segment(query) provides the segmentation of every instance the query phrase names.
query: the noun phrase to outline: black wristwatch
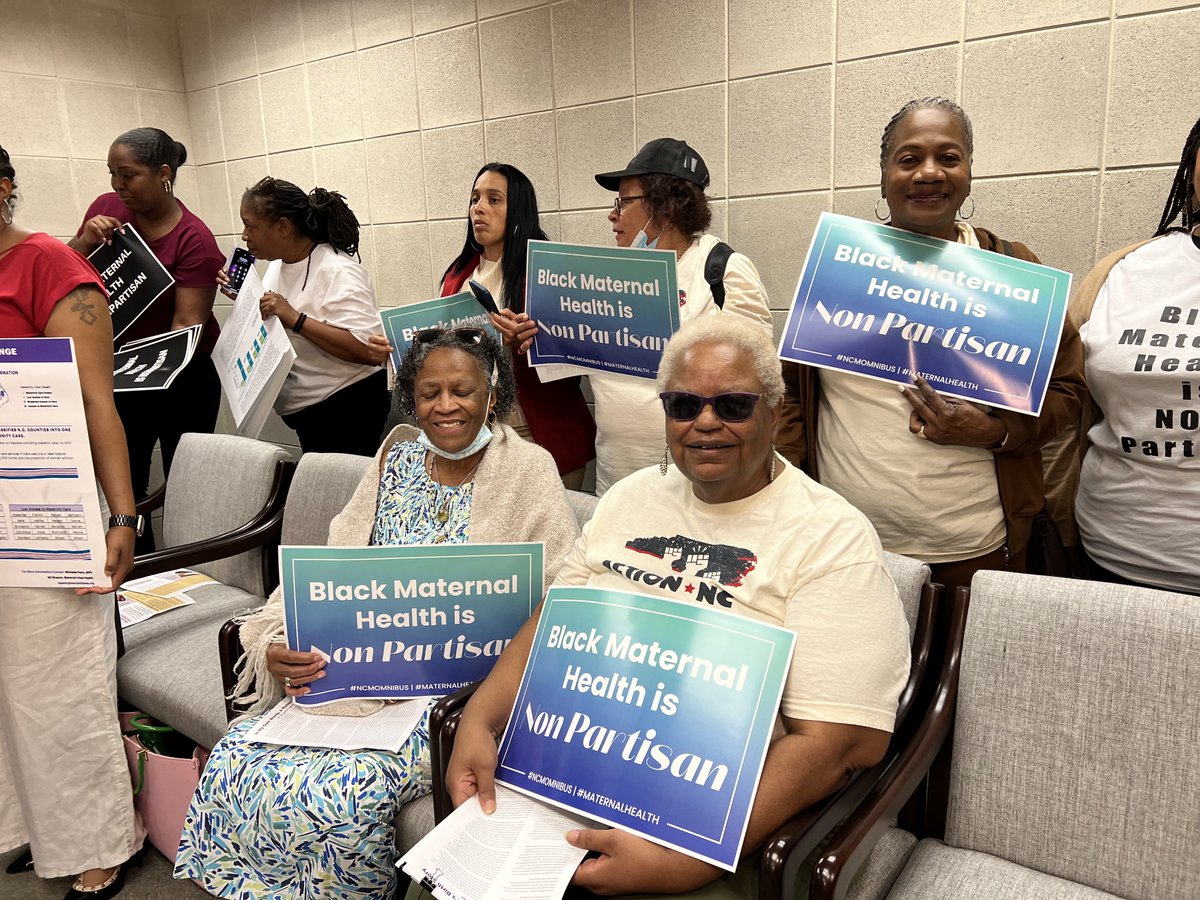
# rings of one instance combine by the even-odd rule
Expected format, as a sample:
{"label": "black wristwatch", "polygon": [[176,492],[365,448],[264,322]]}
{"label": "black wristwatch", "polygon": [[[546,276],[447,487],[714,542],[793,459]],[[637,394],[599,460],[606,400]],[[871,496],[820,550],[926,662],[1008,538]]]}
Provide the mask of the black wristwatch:
{"label": "black wristwatch", "polygon": [[145,517],[140,515],[111,515],[108,522],[108,528],[119,527],[129,527],[135,529],[135,536],[142,537],[145,526]]}

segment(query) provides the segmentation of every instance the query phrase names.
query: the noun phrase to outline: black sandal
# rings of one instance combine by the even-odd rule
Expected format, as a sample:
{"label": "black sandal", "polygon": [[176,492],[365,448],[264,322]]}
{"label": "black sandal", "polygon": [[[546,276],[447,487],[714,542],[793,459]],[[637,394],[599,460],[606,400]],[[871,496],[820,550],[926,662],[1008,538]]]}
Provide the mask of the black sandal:
{"label": "black sandal", "polygon": [[26,848],[13,859],[5,868],[5,873],[12,875],[27,872],[33,870],[33,860],[30,848],[27,845]]}

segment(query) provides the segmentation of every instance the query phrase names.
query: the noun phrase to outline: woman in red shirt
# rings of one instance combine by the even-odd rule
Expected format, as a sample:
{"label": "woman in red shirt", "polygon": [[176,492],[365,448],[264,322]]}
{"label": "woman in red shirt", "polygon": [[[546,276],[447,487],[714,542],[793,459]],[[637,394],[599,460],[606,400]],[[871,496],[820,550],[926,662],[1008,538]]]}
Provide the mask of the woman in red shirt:
{"label": "woman in red shirt", "polygon": [[7,153],[0,147],[0,338],[72,337],[74,343],[94,468],[110,512],[105,571],[112,584],[81,589],[0,587],[0,632],[5,644],[0,663],[0,854],[27,842],[32,849],[7,864],[9,874],[33,868],[45,879],[79,874],[67,900],[106,900],[122,890],[125,863],[140,847],[143,836],[135,818],[129,779],[118,723],[115,677],[116,637],[109,594],[132,569],[136,520],[124,436],[112,398],[112,326],[99,276],[87,261],[52,237],[18,228],[13,222],[16,174]]}

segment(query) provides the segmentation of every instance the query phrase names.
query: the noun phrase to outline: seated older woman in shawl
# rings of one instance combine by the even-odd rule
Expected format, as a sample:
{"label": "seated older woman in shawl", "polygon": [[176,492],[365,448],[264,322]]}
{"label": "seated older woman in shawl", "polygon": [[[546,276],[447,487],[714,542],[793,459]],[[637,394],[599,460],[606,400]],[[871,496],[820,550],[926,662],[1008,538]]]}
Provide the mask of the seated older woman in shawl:
{"label": "seated older woman in shawl", "polygon": [[[501,423],[516,396],[509,356],[486,331],[474,328],[420,331],[396,375],[400,405],[420,427],[398,426],[386,439],[352,498],[330,525],[329,545],[544,542],[545,583],[549,585],[579,532],[551,456]],[[342,900],[390,897],[395,888],[394,818],[401,805],[430,791],[427,713],[399,754],[270,746],[246,740],[255,718],[237,723],[214,749],[188,813],[174,876],[195,879],[216,896],[324,897]],[[325,663],[317,653],[290,651],[284,642],[281,593],[277,589],[263,609],[242,622],[241,639],[245,649],[239,692],[253,718],[285,697],[303,696],[322,675]],[[367,715],[384,701],[360,700],[327,705],[334,714]]]}

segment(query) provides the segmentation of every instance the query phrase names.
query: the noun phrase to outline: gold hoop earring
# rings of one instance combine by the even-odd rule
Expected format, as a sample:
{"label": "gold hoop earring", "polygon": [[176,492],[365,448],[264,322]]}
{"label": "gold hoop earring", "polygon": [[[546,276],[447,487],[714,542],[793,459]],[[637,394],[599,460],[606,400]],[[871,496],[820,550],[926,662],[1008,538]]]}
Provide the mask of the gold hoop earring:
{"label": "gold hoop earring", "polygon": [[0,219],[6,227],[13,225],[13,206],[11,198],[7,198],[2,202],[0,202]]}
{"label": "gold hoop earring", "polygon": [[[874,209],[875,217],[882,222],[886,221],[891,218],[890,208],[887,203],[886,198],[881,196],[876,202]],[[884,204],[884,212],[881,214],[879,206],[880,202]]]}

